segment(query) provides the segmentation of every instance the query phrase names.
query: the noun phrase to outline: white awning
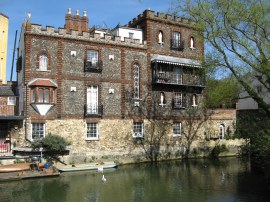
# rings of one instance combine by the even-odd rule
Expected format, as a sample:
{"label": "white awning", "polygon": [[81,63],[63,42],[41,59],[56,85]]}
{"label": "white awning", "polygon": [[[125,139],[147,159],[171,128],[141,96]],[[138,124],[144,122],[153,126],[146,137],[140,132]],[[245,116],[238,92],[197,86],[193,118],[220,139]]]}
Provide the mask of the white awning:
{"label": "white awning", "polygon": [[162,55],[151,55],[151,62],[155,62],[169,64],[182,66],[195,67],[200,68],[201,66],[201,61],[197,60],[195,60],[184,58],[175,57]]}

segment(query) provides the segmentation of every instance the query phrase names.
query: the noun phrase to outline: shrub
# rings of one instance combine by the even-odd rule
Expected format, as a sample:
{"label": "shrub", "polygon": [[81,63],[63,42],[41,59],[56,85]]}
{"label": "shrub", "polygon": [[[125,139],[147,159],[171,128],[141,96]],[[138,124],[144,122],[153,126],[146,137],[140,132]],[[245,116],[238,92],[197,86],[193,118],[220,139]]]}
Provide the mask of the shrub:
{"label": "shrub", "polygon": [[52,158],[54,159],[58,159],[58,156],[64,152],[66,151],[66,147],[71,144],[62,137],[58,135],[52,135],[50,132],[48,135],[41,139],[37,140],[36,141],[32,143],[32,147],[34,150],[38,150],[41,148],[43,148],[44,152],[44,157],[48,159]]}

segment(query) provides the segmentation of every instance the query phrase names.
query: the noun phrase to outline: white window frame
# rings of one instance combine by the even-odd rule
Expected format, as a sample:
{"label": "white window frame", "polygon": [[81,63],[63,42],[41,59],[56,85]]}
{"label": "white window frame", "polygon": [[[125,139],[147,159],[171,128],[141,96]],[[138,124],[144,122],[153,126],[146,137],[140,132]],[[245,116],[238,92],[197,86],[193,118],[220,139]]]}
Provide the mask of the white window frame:
{"label": "white window frame", "polygon": [[158,36],[158,42],[159,44],[163,44],[163,33],[160,29]]}
{"label": "white window frame", "polygon": [[193,94],[192,97],[192,107],[197,107],[198,105],[198,99],[197,101],[198,97],[196,94]]}
{"label": "white window frame", "polygon": [[[183,94],[180,92],[175,92],[174,97],[174,108],[183,108]],[[180,102],[182,104],[176,104]]]}
{"label": "white window frame", "polygon": [[[31,126],[31,139],[32,141],[44,138],[45,136],[45,129],[46,131],[45,123],[32,123]],[[40,137],[41,135],[40,136],[41,133],[39,132],[39,138],[33,138],[33,125],[35,124],[39,124],[43,125],[43,135],[42,133],[43,136],[44,137]]]}
{"label": "white window frame", "polygon": [[193,36],[191,36],[190,39],[190,47],[191,49],[195,49],[195,48],[194,44],[195,40]]}
{"label": "white window frame", "polygon": [[[173,125],[173,135],[174,137],[178,137],[182,135],[182,123],[180,122],[174,122]],[[175,131],[180,131],[180,133],[175,133]],[[177,129],[175,128],[178,127]]]}
{"label": "white window frame", "polygon": [[39,56],[39,71],[47,71],[48,69],[48,59],[47,55],[43,54]]}
{"label": "white window frame", "polygon": [[181,33],[176,31],[174,31],[173,34],[173,43],[175,47],[179,48],[181,45]]}
{"label": "white window frame", "polygon": [[91,62],[92,66],[92,67],[96,67],[98,62],[99,57],[99,53],[98,50],[87,50],[87,61],[90,62]]}
{"label": "white window frame", "polygon": [[143,138],[144,136],[144,123],[142,122],[133,122],[133,138]]}
{"label": "white window frame", "polygon": [[6,104],[14,106],[16,105],[16,97],[8,97],[8,103]]}
{"label": "white window frame", "polygon": [[140,97],[140,68],[138,64],[134,64],[133,67],[133,71],[134,87],[134,99],[139,99]]}
{"label": "white window frame", "polygon": [[220,124],[219,129],[219,139],[222,140],[225,138],[225,125],[224,124]]}
{"label": "white window frame", "polygon": [[99,112],[99,87],[96,85],[92,85],[87,87],[87,113],[92,114],[98,114]]}
{"label": "white window frame", "polygon": [[[92,123],[86,123],[86,140],[99,140],[99,124],[97,123],[90,122]],[[94,126],[95,126],[95,130],[96,130],[94,135],[93,136],[89,136],[91,135],[88,129],[90,129],[91,125]]]}

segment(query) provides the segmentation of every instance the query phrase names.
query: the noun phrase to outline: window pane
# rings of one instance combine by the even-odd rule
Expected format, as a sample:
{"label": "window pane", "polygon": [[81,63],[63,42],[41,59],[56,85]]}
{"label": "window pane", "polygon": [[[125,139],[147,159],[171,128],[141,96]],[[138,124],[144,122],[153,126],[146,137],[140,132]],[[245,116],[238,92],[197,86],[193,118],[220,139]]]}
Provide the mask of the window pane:
{"label": "window pane", "polygon": [[137,98],[138,100],[139,96],[139,67],[136,63],[134,66],[133,74],[134,72],[134,98]]}
{"label": "window pane", "polygon": [[92,114],[98,114],[98,86],[91,86],[87,88],[87,113]]}
{"label": "window pane", "polygon": [[16,97],[8,97],[8,105],[16,105]]}
{"label": "window pane", "polygon": [[49,89],[45,89],[44,92],[44,103],[49,103],[49,93],[50,93]]}
{"label": "window pane", "polygon": [[55,103],[55,90],[52,90],[52,94],[51,103]]}
{"label": "window pane", "polygon": [[98,138],[98,136],[97,123],[87,123],[87,138]]}
{"label": "window pane", "polygon": [[173,123],[173,134],[176,135],[181,135],[181,123],[177,122],[175,123]]}
{"label": "window pane", "polygon": [[92,66],[96,66],[98,61],[98,51],[90,50],[88,50],[87,53],[87,61],[92,63]]}
{"label": "window pane", "polygon": [[190,47],[193,48],[194,48],[194,38],[192,36],[190,39]]}
{"label": "window pane", "polygon": [[38,92],[38,101],[39,103],[43,103],[43,89],[39,89]]}
{"label": "window pane", "polygon": [[36,139],[43,138],[44,136],[44,124],[42,123],[33,123],[32,126],[32,139]]}
{"label": "window pane", "polygon": [[35,89],[31,89],[31,103],[35,103],[36,102],[35,100],[36,92],[35,94]]}
{"label": "window pane", "polygon": [[133,125],[133,137],[143,137],[143,123],[141,122],[134,122]]}
{"label": "window pane", "polygon": [[47,70],[47,67],[48,59],[46,55],[41,55],[39,58],[40,62],[39,60],[39,69],[42,70]]}
{"label": "window pane", "polygon": [[182,94],[180,93],[175,93],[174,102],[174,106],[177,107],[182,107]]}

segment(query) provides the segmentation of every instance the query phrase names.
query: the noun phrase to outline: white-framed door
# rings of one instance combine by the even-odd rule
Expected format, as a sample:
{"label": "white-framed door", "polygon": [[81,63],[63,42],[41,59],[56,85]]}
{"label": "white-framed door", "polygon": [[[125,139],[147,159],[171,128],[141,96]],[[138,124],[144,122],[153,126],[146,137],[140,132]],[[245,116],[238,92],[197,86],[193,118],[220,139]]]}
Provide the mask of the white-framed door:
{"label": "white-framed door", "polygon": [[87,87],[87,113],[90,114],[98,114],[98,86],[93,86],[95,85]]}

